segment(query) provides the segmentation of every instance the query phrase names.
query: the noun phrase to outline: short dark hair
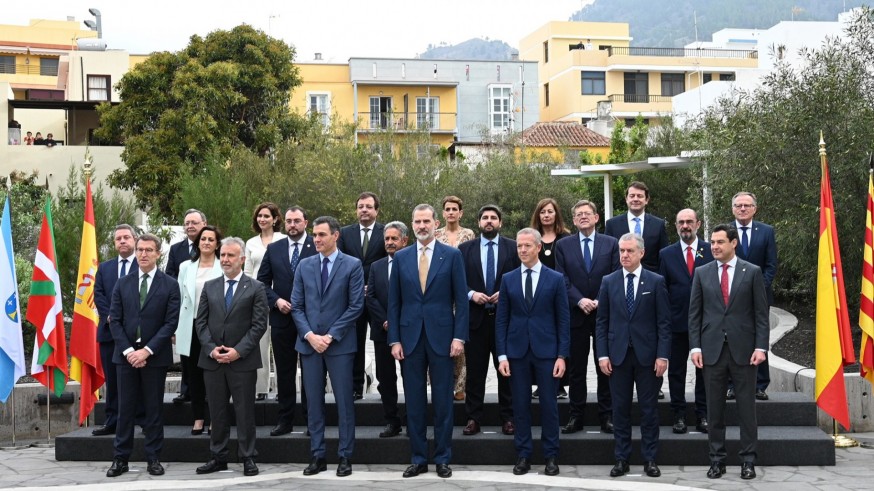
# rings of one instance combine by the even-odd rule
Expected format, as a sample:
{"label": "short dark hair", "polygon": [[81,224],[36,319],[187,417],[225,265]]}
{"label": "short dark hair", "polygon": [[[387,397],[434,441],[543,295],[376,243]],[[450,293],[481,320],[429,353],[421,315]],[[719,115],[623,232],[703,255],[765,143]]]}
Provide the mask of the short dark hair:
{"label": "short dark hair", "polygon": [[220,244],[223,238],[223,236],[217,227],[213,225],[205,225],[198,233],[193,243],[192,263],[199,260],[201,253],[199,247],[199,243],[204,232],[211,232],[215,233],[217,246],[215,253],[217,258],[220,254]]}
{"label": "short dark hair", "polygon": [[443,198],[441,206],[445,209],[446,203],[453,203],[458,204],[459,210],[463,210],[463,200],[459,197],[452,195],[450,195]]}
{"label": "short dark hair", "polygon": [[483,206],[478,210],[477,217],[478,220],[481,219],[483,214],[487,211],[491,211],[495,212],[500,220],[502,220],[502,212],[500,208],[496,205],[492,204],[488,204]]}
{"label": "short dark hair", "polygon": [[137,238],[135,243],[137,246],[139,242],[144,241],[148,241],[154,243],[158,252],[162,251],[162,242],[160,238],[153,234],[149,233],[144,233]]}
{"label": "short dark hair", "polygon": [[720,224],[714,227],[711,233],[711,235],[717,232],[725,232],[729,241],[738,240],[739,237],[737,229],[731,224],[728,223],[724,224]]}
{"label": "short dark hair", "polygon": [[626,189],[626,197],[629,190],[632,188],[638,189],[644,191],[645,196],[648,200],[650,197],[649,189],[646,184],[641,181],[632,181]]}
{"label": "short dark hair", "polygon": [[276,220],[280,217],[280,212],[278,206],[271,202],[262,202],[254,209],[252,221],[252,228],[254,232],[260,234],[261,230],[257,218],[258,214],[262,209],[267,208],[274,220],[273,223],[273,231],[277,233],[280,229],[280,220]]}
{"label": "short dark hair", "polygon": [[355,203],[357,208],[358,202],[363,199],[370,198],[374,199],[374,208],[379,211],[380,203],[378,196],[374,192],[365,191],[360,194]]}
{"label": "short dark hair", "polygon": [[339,233],[340,229],[340,224],[338,220],[334,217],[330,216],[320,216],[313,221],[313,227],[323,224],[328,224],[329,228],[331,234]]}
{"label": "short dark hair", "polygon": [[295,212],[296,211],[302,213],[303,217],[303,218],[306,222],[308,220],[306,211],[301,207],[296,205],[294,205],[287,208],[285,213],[291,212]]}

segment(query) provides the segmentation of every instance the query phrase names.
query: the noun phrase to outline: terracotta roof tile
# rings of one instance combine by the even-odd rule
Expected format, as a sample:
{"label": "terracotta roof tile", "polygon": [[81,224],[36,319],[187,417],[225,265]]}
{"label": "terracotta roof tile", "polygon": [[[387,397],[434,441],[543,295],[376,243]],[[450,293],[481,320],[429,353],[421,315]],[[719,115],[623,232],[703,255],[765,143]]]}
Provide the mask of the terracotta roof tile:
{"label": "terracotta roof tile", "polygon": [[554,147],[564,146],[569,147],[610,147],[610,139],[591,130],[579,123],[570,121],[556,121],[552,122],[537,122],[522,133],[525,145],[531,146]]}

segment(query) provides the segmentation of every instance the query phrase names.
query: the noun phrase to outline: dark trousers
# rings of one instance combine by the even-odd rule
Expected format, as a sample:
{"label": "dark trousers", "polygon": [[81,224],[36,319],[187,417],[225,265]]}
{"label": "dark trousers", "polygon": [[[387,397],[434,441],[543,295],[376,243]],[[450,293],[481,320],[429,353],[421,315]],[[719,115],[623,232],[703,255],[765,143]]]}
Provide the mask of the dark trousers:
{"label": "dark trousers", "polygon": [[580,328],[572,328],[570,331],[571,347],[569,363],[569,389],[570,417],[583,418],[587,395],[587,371],[589,352],[593,352],[593,361],[597,375],[597,398],[599,419],[603,420],[611,416],[612,410],[612,402],[609,378],[601,372],[598,362],[597,357],[591,347],[593,336],[593,327],[585,325]]}
{"label": "dark trousers", "polygon": [[[668,383],[670,395],[670,406],[675,417],[686,415],[685,383],[687,374],[689,351],[689,340],[688,331],[684,332],[672,332],[672,339],[671,356],[668,371]],[[707,410],[704,379],[702,370],[696,368],[694,393],[696,418],[707,417]]]}
{"label": "dark trousers", "polygon": [[104,369],[105,383],[104,389],[105,409],[105,415],[104,426],[114,428],[117,426],[118,414],[118,386],[116,368],[112,360],[115,344],[113,341],[99,343],[101,362]]}
{"label": "dark trousers", "polygon": [[144,451],[148,461],[159,460],[164,438],[162,411],[164,389],[166,378],[167,366],[146,366],[142,368],[135,368],[126,362],[116,365],[119,402],[119,412],[114,443],[114,457],[128,461],[133,450],[135,421],[139,406],[143,407],[143,431],[145,436]]}
{"label": "dark trousers", "polygon": [[632,448],[631,439],[631,411],[633,392],[636,386],[638,401],[641,413],[641,453],[644,461],[656,461],[659,439],[658,394],[661,379],[655,376],[653,364],[641,364],[637,358],[632,347],[629,347],[625,358],[620,365],[613,364],[613,372],[609,378],[613,401],[613,416],[615,447],[615,460],[629,460]]}
{"label": "dark trousers", "polygon": [[453,417],[454,361],[448,354],[448,348],[442,353],[436,353],[432,348],[424,329],[418,343],[410,352],[405,352],[403,364],[403,384],[407,409],[408,431],[412,456],[412,464],[420,465],[428,463],[430,451],[427,436],[427,397],[426,380],[429,374],[431,383],[431,399],[434,411],[434,447],[433,460],[435,464],[449,464],[452,456],[451,446],[452,440]]}
{"label": "dark trousers", "polygon": [[[276,369],[276,379],[278,410],[278,425],[293,425],[297,399],[297,382],[298,354],[295,348],[295,344],[297,333],[295,326],[292,324],[282,327],[271,326],[271,340],[273,347],[274,358]],[[305,412],[306,404],[305,390],[301,386],[301,402]]]}
{"label": "dark trousers", "polygon": [[362,310],[360,315],[356,322],[356,336],[357,350],[354,356],[352,378],[352,387],[354,393],[364,394],[365,376],[365,345],[367,338],[367,334],[369,315],[366,305]]}
{"label": "dark trousers", "polygon": [[754,463],[756,459],[757,428],[755,400],[756,367],[748,364],[737,364],[731,357],[728,344],[724,343],[719,357],[713,365],[705,365],[703,370],[705,379],[709,425],[709,454],[711,462],[724,462],[726,458],[725,437],[725,419],[726,393],[729,376],[734,381],[740,430],[740,449],[739,454],[742,461]]}
{"label": "dark trousers", "polygon": [[[558,384],[558,380],[552,377],[552,373],[555,363],[555,359],[544,359],[535,357],[529,348],[524,358],[516,359],[509,359],[511,373],[510,380],[513,391],[518,394],[525,394],[535,382],[541,390],[539,401],[541,413],[541,439],[544,458],[557,457],[559,449],[559,427],[558,404],[555,397],[543,397],[552,392]],[[513,405],[516,427],[514,437],[514,441],[518,457],[531,458],[533,452],[531,404],[529,397],[518,397],[513,399]]]}
{"label": "dark trousers", "polygon": [[402,426],[402,421],[399,415],[397,383],[397,363],[391,354],[391,347],[388,346],[385,341],[373,341],[376,370],[376,376],[378,383],[378,389],[381,399],[386,424],[390,424],[394,426]]}
{"label": "dark trousers", "polygon": [[308,406],[307,421],[311,442],[311,454],[313,458],[326,458],[325,434],[325,395],[324,386],[326,374],[330,377],[338,414],[338,458],[352,458],[355,441],[355,411],[350,379],[354,357],[352,353],[333,355],[315,353],[309,354],[301,354],[301,365],[304,369],[303,383],[307,388],[310,395],[307,402]]}
{"label": "dark trousers", "polygon": [[[469,339],[464,345],[467,370],[465,408],[468,418],[482,424],[485,389],[491,357],[491,364],[497,373],[498,362],[495,346],[495,315],[485,315],[479,327],[469,331]],[[498,374],[498,398],[502,423],[513,420],[512,395],[509,379]],[[524,393],[523,397],[530,397],[530,386]]]}
{"label": "dark trousers", "polygon": [[191,339],[190,356],[181,355],[180,359],[188,374],[188,387],[191,400],[192,415],[194,420],[201,420],[205,419],[206,411],[206,391],[203,371],[197,364],[201,349],[201,345],[195,330]]}
{"label": "dark trousers", "polygon": [[[257,378],[257,370],[235,372],[230,365],[221,365],[215,370],[203,370],[205,384],[208,388],[210,415],[212,423],[210,442],[210,452],[212,457],[221,462],[228,462],[228,444],[230,437],[230,423],[229,412],[233,407],[237,427],[238,455],[241,459],[258,456],[255,447],[256,436],[255,413],[255,385]],[[234,402],[230,403],[232,397]]]}

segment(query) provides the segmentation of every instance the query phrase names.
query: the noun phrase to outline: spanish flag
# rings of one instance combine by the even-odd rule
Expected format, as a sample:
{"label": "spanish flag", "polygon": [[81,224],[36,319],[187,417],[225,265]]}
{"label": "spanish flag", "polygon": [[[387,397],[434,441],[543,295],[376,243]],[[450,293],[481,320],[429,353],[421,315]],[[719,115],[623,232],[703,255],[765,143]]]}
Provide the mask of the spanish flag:
{"label": "spanish flag", "polygon": [[859,322],[862,333],[860,347],[860,375],[874,385],[874,222],[872,218],[874,214],[874,181],[872,177],[873,169],[869,173],[869,183],[867,199],[867,208],[865,234],[865,241],[863,255],[860,313]]}
{"label": "spanish flag", "polygon": [[850,420],[843,373],[843,367],[855,362],[849,319],[848,315],[830,180],[824,140],[820,140],[820,149],[822,178],[821,184],[820,223],[817,280],[816,335],[816,367],[815,396],[817,405],[845,428],[850,429]]}

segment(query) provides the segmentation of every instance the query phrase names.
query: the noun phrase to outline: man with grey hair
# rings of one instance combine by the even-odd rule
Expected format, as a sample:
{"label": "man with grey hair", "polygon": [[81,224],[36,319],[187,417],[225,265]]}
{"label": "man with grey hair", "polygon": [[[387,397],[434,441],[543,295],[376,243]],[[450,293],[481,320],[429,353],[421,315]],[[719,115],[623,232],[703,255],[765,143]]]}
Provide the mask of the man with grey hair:
{"label": "man with grey hair", "polygon": [[387,317],[389,282],[395,253],[405,247],[408,241],[406,225],[398,221],[393,221],[385,225],[383,234],[384,246],[387,256],[378,260],[371,265],[365,296],[371,329],[370,336],[373,343],[378,387],[382,402],[386,426],[379,436],[385,438],[396,436],[401,433],[402,423],[398,410],[397,371],[397,362],[392,356],[387,341],[388,322]]}

